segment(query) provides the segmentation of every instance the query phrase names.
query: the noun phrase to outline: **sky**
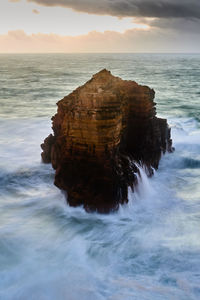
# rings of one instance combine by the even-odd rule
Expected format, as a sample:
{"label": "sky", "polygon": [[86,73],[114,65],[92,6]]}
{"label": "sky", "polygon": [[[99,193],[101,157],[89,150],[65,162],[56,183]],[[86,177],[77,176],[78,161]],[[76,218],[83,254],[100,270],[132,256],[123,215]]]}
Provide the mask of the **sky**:
{"label": "sky", "polygon": [[200,0],[0,0],[0,53],[9,53],[76,52],[161,52],[193,53],[200,52]]}

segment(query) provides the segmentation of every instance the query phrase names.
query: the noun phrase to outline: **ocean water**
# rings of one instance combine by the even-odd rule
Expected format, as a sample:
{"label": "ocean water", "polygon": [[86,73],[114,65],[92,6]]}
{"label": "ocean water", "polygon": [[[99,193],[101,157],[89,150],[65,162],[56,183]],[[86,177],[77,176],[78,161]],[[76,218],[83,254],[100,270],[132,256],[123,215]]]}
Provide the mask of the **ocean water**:
{"label": "ocean water", "polygon": [[[53,54],[31,55],[0,55],[0,300],[172,300],[200,300],[200,81],[200,55],[184,54]],[[51,117],[56,111],[56,102],[87,80],[102,68],[107,68],[115,75],[155,88],[158,116],[166,117],[172,129],[172,137],[176,151],[172,154],[166,154],[161,160],[159,169],[151,179],[147,178],[143,170],[139,185],[135,193],[129,192],[129,203],[121,207],[118,212],[107,215],[88,214],[81,208],[72,208],[68,206],[61,191],[53,185],[54,173],[50,165],[42,165],[40,157],[40,145],[45,137],[51,132]]]}

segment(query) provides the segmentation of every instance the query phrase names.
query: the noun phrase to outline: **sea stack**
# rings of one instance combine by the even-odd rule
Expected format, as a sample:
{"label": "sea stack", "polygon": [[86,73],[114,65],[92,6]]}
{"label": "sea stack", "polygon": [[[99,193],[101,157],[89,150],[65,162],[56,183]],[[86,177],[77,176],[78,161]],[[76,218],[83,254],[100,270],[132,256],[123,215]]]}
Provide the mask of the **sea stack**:
{"label": "sea stack", "polygon": [[149,176],[153,175],[153,170],[158,168],[160,158],[163,153],[172,151],[172,141],[170,137],[170,130],[166,119],[157,118],[154,99],[155,91],[146,86],[142,86],[133,81],[123,80],[114,76],[105,69],[94,75],[86,84],[77,89],[57,103],[58,107],[57,114],[52,117],[53,129],[53,134],[49,135],[41,146],[43,150],[42,159],[44,163],[51,163],[55,170],[55,185],[66,193],[68,203],[72,206],[83,205],[87,211],[96,211],[104,213],[117,209],[120,204],[127,203],[128,199],[128,188],[131,187],[133,191],[137,183],[138,165],[143,166]]}

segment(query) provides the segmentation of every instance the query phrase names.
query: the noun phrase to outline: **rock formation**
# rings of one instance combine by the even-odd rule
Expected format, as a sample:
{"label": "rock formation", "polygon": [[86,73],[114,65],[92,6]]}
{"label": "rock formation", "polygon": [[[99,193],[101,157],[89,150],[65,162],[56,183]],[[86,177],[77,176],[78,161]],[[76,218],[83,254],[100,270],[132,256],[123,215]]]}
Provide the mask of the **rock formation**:
{"label": "rock formation", "polygon": [[67,192],[67,202],[73,206],[83,205],[87,211],[98,211],[104,213],[118,208],[122,204],[128,201],[128,187],[134,188],[137,183],[138,164],[143,165],[149,177],[153,174],[153,168],[157,169],[161,155],[167,151],[172,151],[172,142],[170,138],[170,130],[167,124],[167,120],[156,117],[155,103],[153,99],[155,94],[153,90],[146,86],[142,86],[133,81],[123,80],[114,76],[108,71],[104,69],[95,75],[84,85],[77,89],[57,103],[58,107],[57,114],[52,118],[54,135],[49,135],[41,146],[43,150],[42,157],[44,163],[51,163],[56,172],[55,177],[55,185],[61,189]]}

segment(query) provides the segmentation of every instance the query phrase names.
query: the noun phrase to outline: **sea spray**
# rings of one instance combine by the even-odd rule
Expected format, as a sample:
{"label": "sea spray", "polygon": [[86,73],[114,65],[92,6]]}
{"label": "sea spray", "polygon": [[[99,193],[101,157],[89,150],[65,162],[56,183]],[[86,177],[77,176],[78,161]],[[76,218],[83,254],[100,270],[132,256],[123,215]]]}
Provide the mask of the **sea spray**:
{"label": "sea spray", "polygon": [[[200,149],[200,134],[198,117],[199,111],[199,72],[196,67],[200,62],[199,55],[173,55],[173,64],[171,64],[172,55],[106,54],[53,55],[44,55],[48,61],[48,69],[43,55],[16,56],[7,58],[0,56],[0,63],[7,71],[0,81],[0,96],[1,110],[0,129],[1,133],[0,148],[0,270],[0,299],[7,300],[55,300],[72,299],[95,300],[115,300],[119,299],[138,300],[199,300],[200,296],[199,282],[200,272],[200,241],[199,237],[200,219],[200,169],[198,165]],[[108,215],[101,215],[96,213],[88,214],[81,207],[73,208],[68,206],[63,195],[53,184],[54,176],[50,166],[41,166],[40,155],[40,143],[50,131],[49,117],[54,114],[55,101],[85,81],[85,76],[89,77],[102,67],[102,61],[115,75],[134,79],[141,83],[147,84],[156,90],[158,116],[167,117],[172,127],[172,136],[176,149],[174,153],[162,157],[158,170],[151,179],[141,172],[138,185],[134,192],[129,191],[129,204],[120,207],[119,211]],[[37,75],[37,82],[29,84],[33,64]],[[174,81],[174,72],[181,74],[180,80]],[[16,85],[14,78],[23,78],[20,85]],[[13,71],[13,60],[18,71]]]}

